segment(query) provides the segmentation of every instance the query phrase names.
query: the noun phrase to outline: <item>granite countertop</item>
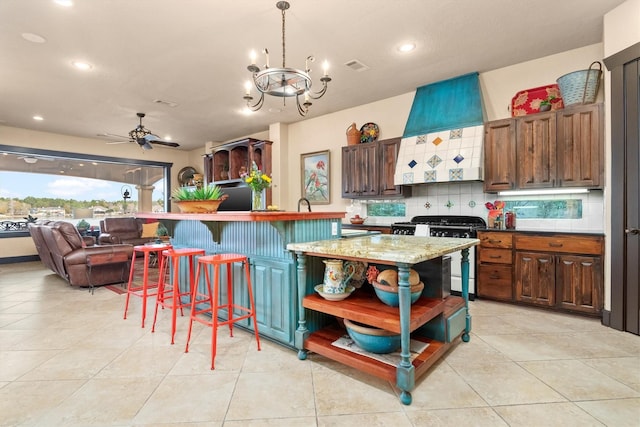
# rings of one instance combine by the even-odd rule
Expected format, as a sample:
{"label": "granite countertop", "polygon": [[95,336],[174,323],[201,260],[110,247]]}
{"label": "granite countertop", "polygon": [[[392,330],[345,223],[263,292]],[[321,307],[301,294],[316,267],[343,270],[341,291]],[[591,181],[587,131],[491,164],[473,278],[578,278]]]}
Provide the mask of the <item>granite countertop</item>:
{"label": "granite countertop", "polygon": [[400,263],[415,264],[478,245],[480,241],[476,239],[470,239],[435,237],[418,237],[412,236],[379,234],[367,236],[344,239],[327,240],[299,243],[291,243],[286,246],[288,250],[314,255],[358,259],[376,262],[395,264]]}

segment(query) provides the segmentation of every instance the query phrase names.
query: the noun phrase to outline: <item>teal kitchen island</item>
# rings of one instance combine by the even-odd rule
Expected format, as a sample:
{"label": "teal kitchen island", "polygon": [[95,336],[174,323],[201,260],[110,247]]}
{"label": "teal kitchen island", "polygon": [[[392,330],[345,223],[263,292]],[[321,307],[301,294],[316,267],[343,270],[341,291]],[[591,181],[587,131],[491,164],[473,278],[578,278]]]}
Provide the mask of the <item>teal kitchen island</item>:
{"label": "teal kitchen island", "polygon": [[[409,405],[416,378],[421,375],[453,345],[458,337],[467,342],[471,328],[471,317],[468,311],[469,263],[469,249],[480,243],[478,239],[467,239],[394,235],[375,235],[346,239],[291,243],[286,248],[296,254],[298,274],[297,281],[299,289],[298,328],[295,334],[295,344],[299,351],[299,359],[306,359],[306,351],[311,351],[389,381],[394,381],[401,392],[400,399],[403,404]],[[391,307],[384,304],[371,291],[367,292],[366,283],[342,301],[329,301],[314,293],[313,286],[322,282],[322,276],[318,276],[315,264],[320,260],[327,258],[363,262],[381,267],[388,266],[398,269],[399,307]],[[401,334],[400,362],[394,366],[369,356],[334,345],[346,332],[335,323],[321,328],[315,318],[319,313],[353,321]],[[430,265],[441,260],[446,254],[462,251],[462,297],[448,295],[445,280],[431,275],[434,270]],[[413,305],[410,301],[409,275],[411,267],[417,271],[425,285],[422,295]],[[428,345],[420,353],[411,357],[410,340],[416,340]]]}
{"label": "teal kitchen island", "polygon": [[[297,280],[294,254],[286,249],[287,244],[330,239],[341,239],[341,221],[346,212],[222,212],[207,214],[159,213],[144,212],[136,213],[136,217],[160,221],[169,229],[172,246],[179,248],[187,247],[204,249],[207,254],[228,253],[245,254],[249,259],[260,335],[294,349],[294,338],[298,317],[298,293],[300,289]],[[241,285],[245,277],[241,264],[234,265],[234,299],[241,298],[239,303],[245,306],[248,298],[246,287]],[[327,323],[328,317],[320,314],[310,321],[312,327],[320,327]],[[181,283],[187,283],[188,271],[186,264],[180,264]],[[254,329],[248,318],[239,325],[250,330]],[[226,290],[222,287],[221,300],[226,302]],[[313,292],[313,288],[307,289],[302,287],[303,294]],[[226,314],[221,312],[220,317],[225,318]]]}

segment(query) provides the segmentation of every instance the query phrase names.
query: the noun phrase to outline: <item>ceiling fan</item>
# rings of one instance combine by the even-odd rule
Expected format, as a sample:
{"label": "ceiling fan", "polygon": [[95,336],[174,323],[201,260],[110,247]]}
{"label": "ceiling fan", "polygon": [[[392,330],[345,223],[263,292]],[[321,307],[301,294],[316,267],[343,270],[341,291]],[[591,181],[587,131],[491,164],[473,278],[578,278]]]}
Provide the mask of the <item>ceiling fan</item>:
{"label": "ceiling fan", "polygon": [[[179,143],[173,142],[165,141],[144,127],[141,120],[145,117],[145,113],[137,113],[139,120],[139,125],[134,129],[129,132],[129,136],[127,141],[119,141],[107,142],[107,144],[117,144],[129,142],[137,143],[143,150],[149,150],[153,148],[151,144],[155,144],[170,147],[179,147]],[[102,136],[125,138],[126,139],[128,137],[106,133]]]}

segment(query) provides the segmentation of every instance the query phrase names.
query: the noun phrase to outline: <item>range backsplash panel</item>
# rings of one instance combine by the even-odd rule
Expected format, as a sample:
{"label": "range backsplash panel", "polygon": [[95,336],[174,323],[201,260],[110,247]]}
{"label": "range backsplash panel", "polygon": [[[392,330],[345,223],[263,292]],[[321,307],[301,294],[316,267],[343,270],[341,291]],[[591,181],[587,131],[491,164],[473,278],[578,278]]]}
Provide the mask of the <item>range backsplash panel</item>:
{"label": "range backsplash panel", "polygon": [[483,125],[441,131],[403,138],[400,145],[394,178],[395,185],[406,185],[424,183],[468,181],[479,181],[483,179],[483,147],[484,129]]}

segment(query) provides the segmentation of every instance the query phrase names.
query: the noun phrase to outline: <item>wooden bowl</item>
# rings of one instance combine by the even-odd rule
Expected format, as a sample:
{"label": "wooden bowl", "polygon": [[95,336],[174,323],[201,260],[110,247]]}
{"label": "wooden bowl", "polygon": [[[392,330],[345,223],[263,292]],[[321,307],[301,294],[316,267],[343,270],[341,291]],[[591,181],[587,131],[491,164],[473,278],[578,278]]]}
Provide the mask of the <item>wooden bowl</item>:
{"label": "wooden bowl", "polygon": [[365,222],[366,218],[350,218],[351,225],[352,224],[363,224]]}

